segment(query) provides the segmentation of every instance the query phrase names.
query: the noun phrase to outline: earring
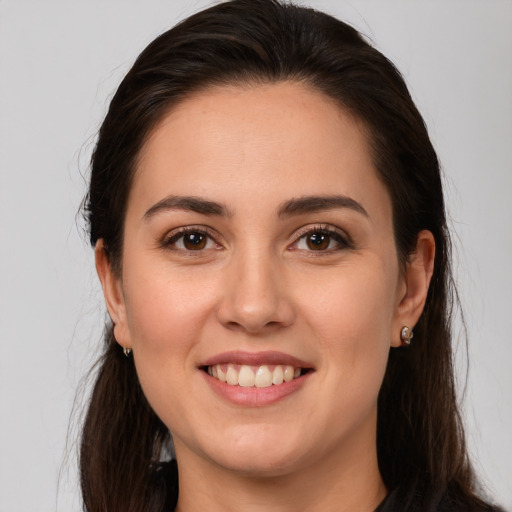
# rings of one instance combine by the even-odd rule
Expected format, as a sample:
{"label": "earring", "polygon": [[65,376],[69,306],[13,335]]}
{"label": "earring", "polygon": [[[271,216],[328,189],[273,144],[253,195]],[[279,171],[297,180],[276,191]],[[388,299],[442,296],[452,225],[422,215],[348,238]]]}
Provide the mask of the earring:
{"label": "earring", "polygon": [[411,343],[411,339],[412,339],[414,335],[412,331],[409,327],[405,326],[403,326],[401,330],[401,334],[400,335],[402,342],[406,344],[406,345],[410,345]]}
{"label": "earring", "polygon": [[123,352],[126,357],[129,357],[132,351],[132,349],[131,348],[127,348],[123,347]]}

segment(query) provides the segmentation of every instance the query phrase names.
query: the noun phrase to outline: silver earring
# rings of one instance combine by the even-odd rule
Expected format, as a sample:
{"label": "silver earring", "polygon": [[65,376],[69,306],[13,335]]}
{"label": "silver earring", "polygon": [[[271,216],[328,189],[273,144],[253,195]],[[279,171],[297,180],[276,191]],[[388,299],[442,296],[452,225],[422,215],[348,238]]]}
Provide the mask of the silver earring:
{"label": "silver earring", "polygon": [[410,345],[411,343],[411,339],[412,339],[414,335],[411,329],[407,326],[403,326],[401,330],[401,334],[400,335],[402,342],[406,344],[406,345]]}
{"label": "silver earring", "polygon": [[131,348],[127,348],[123,347],[123,352],[126,357],[129,357],[132,351],[132,349]]}

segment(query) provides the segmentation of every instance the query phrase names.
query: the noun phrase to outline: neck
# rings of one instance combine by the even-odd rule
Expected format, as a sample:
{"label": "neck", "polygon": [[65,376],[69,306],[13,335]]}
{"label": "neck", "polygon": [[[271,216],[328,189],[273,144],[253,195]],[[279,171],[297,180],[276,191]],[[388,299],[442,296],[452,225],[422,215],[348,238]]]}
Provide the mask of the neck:
{"label": "neck", "polygon": [[305,512],[321,511],[326,512],[373,512],[387,494],[378,468],[375,444],[358,446],[356,441],[341,453],[336,450],[312,463],[303,466],[292,472],[276,476],[257,476],[231,471],[213,464],[205,464],[203,459],[189,453],[183,459],[180,453],[184,449],[177,450],[179,470],[179,499],[176,512],[188,512],[200,510],[215,512]]}

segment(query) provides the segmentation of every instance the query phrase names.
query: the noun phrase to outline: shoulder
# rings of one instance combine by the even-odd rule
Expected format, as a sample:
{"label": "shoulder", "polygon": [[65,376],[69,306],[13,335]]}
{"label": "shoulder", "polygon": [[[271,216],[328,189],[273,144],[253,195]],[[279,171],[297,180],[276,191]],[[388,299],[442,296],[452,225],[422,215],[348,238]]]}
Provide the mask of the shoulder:
{"label": "shoulder", "polygon": [[475,496],[469,496],[459,492],[455,492],[451,489],[442,491],[431,489],[427,491],[423,490],[413,489],[406,490],[402,489],[396,489],[390,492],[386,498],[374,512],[401,512],[405,511],[410,512],[505,512],[501,508],[490,504]]}
{"label": "shoulder", "polygon": [[504,512],[504,510],[496,506],[490,504],[477,497],[457,497],[452,496],[447,492],[443,497],[436,512]]}

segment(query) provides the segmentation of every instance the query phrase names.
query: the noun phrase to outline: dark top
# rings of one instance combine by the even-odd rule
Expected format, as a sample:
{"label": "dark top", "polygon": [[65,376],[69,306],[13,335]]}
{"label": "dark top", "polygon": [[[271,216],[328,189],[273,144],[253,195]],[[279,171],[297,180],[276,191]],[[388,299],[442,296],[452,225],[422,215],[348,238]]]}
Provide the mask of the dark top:
{"label": "dark top", "polygon": [[[479,503],[460,496],[456,493],[446,490],[442,492],[413,492],[394,489],[377,508],[374,512],[505,512],[501,509],[481,502]],[[171,512],[175,509],[178,498],[178,474],[176,460],[161,464],[155,472],[155,486],[165,497],[165,504],[161,512]]]}
{"label": "dark top", "polygon": [[449,490],[440,493],[432,492],[407,492],[406,495],[398,490],[393,490],[377,508],[374,512],[477,512],[505,512],[501,509],[490,505],[478,499],[466,497]]}

